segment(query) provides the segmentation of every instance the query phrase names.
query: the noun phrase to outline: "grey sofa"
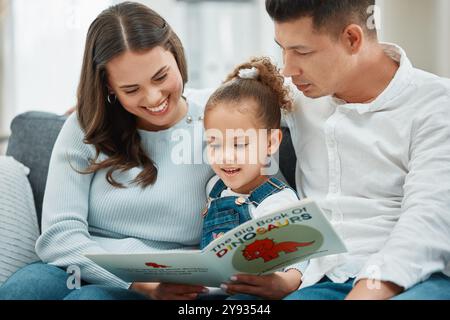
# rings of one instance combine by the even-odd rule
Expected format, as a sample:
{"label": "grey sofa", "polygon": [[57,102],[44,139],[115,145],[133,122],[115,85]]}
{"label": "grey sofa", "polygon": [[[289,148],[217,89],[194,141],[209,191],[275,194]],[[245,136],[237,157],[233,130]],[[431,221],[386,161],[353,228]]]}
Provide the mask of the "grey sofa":
{"label": "grey sofa", "polygon": [[[42,205],[51,154],[54,145],[58,135],[67,117],[54,114],[41,112],[29,112],[20,115],[15,118],[11,125],[11,136],[9,140],[7,151],[7,155],[14,157],[16,160],[22,163],[30,169],[29,179],[34,197],[39,226],[41,226]],[[295,188],[295,166],[296,160],[290,137],[289,131],[283,128],[284,137],[280,152],[280,168],[288,183]]]}

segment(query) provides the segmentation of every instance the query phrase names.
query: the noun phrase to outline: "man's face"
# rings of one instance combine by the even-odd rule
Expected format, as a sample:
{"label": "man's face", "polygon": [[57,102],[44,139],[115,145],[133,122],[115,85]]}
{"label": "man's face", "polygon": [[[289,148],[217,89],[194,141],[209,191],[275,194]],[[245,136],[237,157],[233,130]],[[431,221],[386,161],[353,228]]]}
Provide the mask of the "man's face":
{"label": "man's face", "polygon": [[325,32],[316,31],[313,26],[313,20],[309,17],[304,17],[291,22],[275,23],[275,40],[283,51],[284,67],[283,72],[284,76],[292,78],[293,82],[304,95],[311,98],[317,98],[337,94],[344,91],[348,77],[354,58],[346,46],[343,38],[335,39],[330,35]]}

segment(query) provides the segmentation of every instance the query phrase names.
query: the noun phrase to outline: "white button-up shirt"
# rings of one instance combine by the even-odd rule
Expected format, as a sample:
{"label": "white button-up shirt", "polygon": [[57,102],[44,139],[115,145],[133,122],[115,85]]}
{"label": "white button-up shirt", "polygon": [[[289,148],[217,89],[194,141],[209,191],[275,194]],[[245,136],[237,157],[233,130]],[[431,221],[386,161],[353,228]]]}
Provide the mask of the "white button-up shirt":
{"label": "white button-up shirt", "polygon": [[285,116],[285,122],[289,126],[297,156],[296,181],[299,194],[316,200],[348,247],[348,253],[320,258],[311,260],[303,275],[302,288],[313,285],[326,275],[334,282],[342,283],[351,278],[390,281],[407,289],[428,278],[431,274],[444,271],[449,273],[450,249],[450,81],[414,68],[401,48],[394,45],[384,44],[386,54],[399,63],[400,67],[395,77],[383,93],[373,102],[366,104],[350,104],[332,97],[309,99],[294,88],[296,111]]}

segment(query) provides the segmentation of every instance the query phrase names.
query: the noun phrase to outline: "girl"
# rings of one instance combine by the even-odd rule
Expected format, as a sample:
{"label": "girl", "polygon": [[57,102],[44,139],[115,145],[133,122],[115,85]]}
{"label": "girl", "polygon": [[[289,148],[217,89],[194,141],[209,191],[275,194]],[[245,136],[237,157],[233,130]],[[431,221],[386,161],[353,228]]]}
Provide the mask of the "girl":
{"label": "girl", "polygon": [[[206,130],[208,157],[216,176],[207,185],[208,205],[204,213],[203,230],[201,246],[203,248],[213,240],[221,236],[228,231],[253,218],[258,218],[275,210],[281,205],[299,201],[296,192],[277,179],[270,176],[269,169],[272,157],[278,150],[282,138],[281,127],[281,111],[290,111],[292,103],[284,84],[284,79],[268,58],[255,58],[248,62],[237,67],[224,83],[210,98],[206,105],[204,125]],[[300,263],[297,271],[295,266],[284,271],[263,277],[238,275],[234,284],[224,284],[223,288],[231,294],[238,293],[246,293],[269,299],[279,299],[298,289],[301,279]]]}

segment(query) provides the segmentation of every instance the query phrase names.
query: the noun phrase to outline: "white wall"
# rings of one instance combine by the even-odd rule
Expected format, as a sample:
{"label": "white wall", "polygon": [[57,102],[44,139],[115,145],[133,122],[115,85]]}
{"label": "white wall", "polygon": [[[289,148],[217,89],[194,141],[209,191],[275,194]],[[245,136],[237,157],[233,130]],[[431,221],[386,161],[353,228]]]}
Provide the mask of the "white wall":
{"label": "white wall", "polygon": [[449,31],[450,5],[448,0],[379,0],[378,2],[381,8],[381,18],[382,22],[381,39],[383,41],[396,43],[404,48],[415,66],[443,76],[450,77],[449,61],[450,57],[450,38]]}
{"label": "white wall", "polygon": [[438,0],[438,8],[437,6],[438,13],[439,27],[438,46],[436,50],[438,55],[437,64],[437,72],[445,76],[450,78],[450,0]]}

